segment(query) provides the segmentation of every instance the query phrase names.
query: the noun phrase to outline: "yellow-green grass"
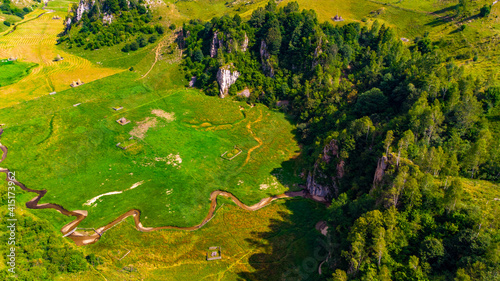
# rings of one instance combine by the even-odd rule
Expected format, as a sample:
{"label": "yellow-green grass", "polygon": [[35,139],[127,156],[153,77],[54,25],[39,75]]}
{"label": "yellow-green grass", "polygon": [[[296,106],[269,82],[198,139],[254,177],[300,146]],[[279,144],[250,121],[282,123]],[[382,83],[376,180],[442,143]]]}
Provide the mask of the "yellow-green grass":
{"label": "yellow-green grass", "polygon": [[[319,0],[315,1],[301,0],[297,0],[301,9],[311,9],[315,10],[320,21],[328,21],[333,22],[332,19],[336,14],[344,18],[344,22],[333,23],[343,25],[350,22],[360,22],[364,17],[368,20],[378,20],[381,24],[383,23],[394,28],[401,37],[412,37],[422,35],[425,31],[429,29],[425,24],[433,20],[433,17],[423,13],[403,10],[366,0],[356,1],[339,1]],[[382,9],[383,13],[376,17],[371,16],[371,11],[376,11]],[[282,7],[293,0],[285,0],[280,3]]]}
{"label": "yellow-green grass", "polygon": [[[18,24],[17,29],[11,33],[0,37],[0,57],[16,57],[23,61],[37,63],[39,66],[33,69],[32,73],[18,82],[12,85],[3,88],[0,94],[1,103],[0,107],[6,107],[42,96],[54,91],[58,92],[70,88],[71,83],[79,79],[85,83],[114,74],[123,70],[116,68],[106,68],[93,64],[89,61],[68,53],[64,51],[56,45],[57,35],[64,29],[63,20],[65,13],[59,12],[57,13],[48,13],[22,24]],[[54,62],[54,58],[58,55],[64,58],[62,61]],[[62,18],[58,20],[53,19],[54,15],[58,15]],[[33,14],[39,14],[40,10],[38,10]]]}
{"label": "yellow-green grass", "polygon": [[[30,13],[24,16],[24,19],[21,19],[21,18],[14,15],[10,15],[0,14],[0,21],[2,21],[0,28],[0,36],[5,35],[9,32],[18,27],[15,26],[18,25],[23,24],[32,20],[36,18],[42,14],[47,13],[47,11],[40,9],[35,9]],[[9,27],[5,26],[2,19],[7,20],[11,22],[15,22],[16,24]]]}
{"label": "yellow-green grass", "polygon": [[[260,210],[253,212],[243,210],[226,200],[218,200],[220,205],[215,216],[209,223],[199,230],[190,232],[182,231],[165,231],[146,233],[137,232],[134,228],[132,220],[128,219],[107,232],[98,243],[87,246],[83,249],[87,254],[93,253],[106,261],[92,270],[76,274],[67,274],[60,276],[59,280],[142,280],[281,280],[285,274],[289,274],[285,280],[299,280],[298,272],[309,275],[309,280],[317,279],[317,267],[326,251],[319,240],[324,238],[313,228],[317,222],[323,219],[321,212],[323,207],[311,201],[303,199],[291,199],[284,201],[278,201]],[[212,246],[220,246],[222,250],[222,260],[206,261],[207,249]],[[307,271],[304,267],[304,261],[317,264],[312,271]],[[137,272],[129,273],[121,269],[126,266],[137,268]]]}
{"label": "yellow-green grass", "polygon": [[4,63],[0,62],[0,88],[14,83],[18,81],[30,73],[31,69],[37,65],[33,63],[28,63],[17,61],[11,61]]}
{"label": "yellow-green grass", "polygon": [[[239,14],[249,13],[260,6],[264,6],[268,1],[263,0],[245,1],[209,0],[180,1],[179,1],[168,0],[169,3],[175,2],[176,8],[183,17],[188,20],[193,19],[209,20],[215,16],[219,17],[226,14],[230,15]],[[236,3],[233,5],[230,3]]]}
{"label": "yellow-green grass", "polygon": [[51,10],[53,10],[63,12],[69,12],[73,4],[78,4],[79,1],[75,0],[56,0],[52,1],[49,1],[47,4],[46,9]]}
{"label": "yellow-green grass", "polygon": [[4,21],[7,21],[11,23],[11,24],[16,23],[22,20],[20,17],[13,15],[9,15],[0,13],[0,33],[10,28],[4,24]]}

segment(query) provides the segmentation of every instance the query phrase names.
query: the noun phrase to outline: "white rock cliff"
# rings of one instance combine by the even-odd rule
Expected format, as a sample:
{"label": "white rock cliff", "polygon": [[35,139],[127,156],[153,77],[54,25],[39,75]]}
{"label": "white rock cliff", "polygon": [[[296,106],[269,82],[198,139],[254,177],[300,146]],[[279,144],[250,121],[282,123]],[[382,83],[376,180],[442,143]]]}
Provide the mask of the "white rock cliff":
{"label": "white rock cliff", "polygon": [[224,98],[228,95],[228,91],[231,85],[233,85],[236,81],[240,74],[238,71],[235,70],[231,71],[234,67],[230,64],[224,66],[220,68],[219,69],[217,73],[217,81],[220,87],[220,98]]}

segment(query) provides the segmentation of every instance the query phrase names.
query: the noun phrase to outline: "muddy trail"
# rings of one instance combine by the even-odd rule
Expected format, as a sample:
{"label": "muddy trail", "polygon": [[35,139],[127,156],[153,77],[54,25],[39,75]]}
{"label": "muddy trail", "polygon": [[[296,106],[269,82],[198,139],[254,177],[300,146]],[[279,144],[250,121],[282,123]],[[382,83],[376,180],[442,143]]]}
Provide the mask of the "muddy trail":
{"label": "muddy trail", "polygon": [[[61,231],[64,237],[69,237],[79,246],[91,244],[97,242],[104,232],[108,230],[128,217],[132,216],[137,230],[144,232],[148,232],[167,229],[193,231],[202,227],[211,220],[215,213],[217,205],[217,197],[221,196],[229,198],[238,206],[243,209],[249,211],[256,211],[268,205],[273,201],[278,199],[294,197],[301,197],[308,198],[325,203],[322,198],[313,197],[305,191],[287,192],[286,193],[265,198],[253,205],[249,206],[243,203],[231,193],[225,191],[217,190],[210,193],[210,208],[208,213],[201,223],[190,227],[165,226],[157,227],[144,227],[140,220],[141,211],[133,208],[121,215],[110,223],[106,225],[96,229],[92,232],[84,231],[76,231],[79,224],[87,217],[88,213],[86,210],[80,210],[70,211],[57,204],[49,203],[37,204],[40,200],[47,192],[47,190],[36,190],[28,188],[14,177],[11,177],[11,170],[4,168],[0,168],[0,173],[6,173],[6,181],[10,181],[23,190],[29,192],[35,193],[38,195],[26,203],[26,207],[32,209],[54,209],[60,213],[67,216],[74,216],[76,219],[62,227]],[[0,149],[3,153],[0,163],[6,160],[8,149],[0,143]],[[0,137],[4,129],[0,128]]]}

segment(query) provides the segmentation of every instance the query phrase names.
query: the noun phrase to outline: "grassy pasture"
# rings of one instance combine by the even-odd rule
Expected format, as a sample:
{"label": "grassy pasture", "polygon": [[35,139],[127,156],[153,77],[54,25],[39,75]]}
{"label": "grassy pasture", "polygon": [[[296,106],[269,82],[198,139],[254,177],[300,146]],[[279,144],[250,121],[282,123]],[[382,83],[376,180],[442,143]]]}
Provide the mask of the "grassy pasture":
{"label": "grassy pasture", "polygon": [[[178,280],[281,280],[285,273],[289,280],[300,280],[298,272],[308,275],[307,280],[318,280],[317,270],[305,271],[303,264],[305,260],[319,262],[315,257],[314,249],[320,254],[324,254],[325,249],[321,248],[320,235],[314,228],[315,223],[322,219],[321,212],[323,207],[311,201],[302,199],[292,199],[276,202],[260,210],[253,212],[244,211],[227,200],[220,199],[218,209],[214,218],[203,228],[193,232],[177,231],[165,231],[142,233],[136,231],[130,218],[115,227],[105,234],[99,243],[83,248],[88,253],[93,253],[105,259],[104,264],[86,272],[61,276],[59,280],[105,280]],[[222,246],[222,260],[206,261],[206,254],[209,246]],[[126,266],[137,268],[137,272],[128,273],[121,269]],[[129,250],[129,254],[119,261]],[[312,249],[307,245],[316,245]]]}
{"label": "grassy pasture", "polygon": [[[139,208],[144,214],[143,223],[147,226],[173,225],[190,226],[200,222],[208,210],[210,192],[219,189],[231,191],[245,203],[252,204],[269,195],[281,193],[293,187],[297,180],[294,176],[292,167],[281,167],[281,163],[293,157],[298,149],[292,134],[293,126],[286,121],[281,113],[270,111],[261,105],[251,108],[243,103],[206,96],[198,91],[175,89],[160,93],[137,81],[137,74],[127,71],[102,80],[1,110],[0,117],[7,129],[1,141],[11,149],[4,165],[23,172],[22,180],[31,187],[48,190],[48,195],[41,201],[58,203],[71,210],[80,209],[89,209],[89,217],[83,222],[83,226],[103,225],[131,208]],[[146,118],[157,118],[157,125],[146,132],[145,137],[129,149],[124,151],[114,146],[130,137],[129,132]],[[242,155],[228,162],[219,156],[237,144],[243,151]],[[88,199],[111,191],[125,191],[121,194],[102,197],[94,207],[83,205]],[[152,114],[153,108],[175,114],[175,121],[168,122]],[[59,227],[70,219],[44,212]],[[250,130],[263,141],[263,145],[253,150],[246,164],[247,152],[258,144]],[[169,158],[177,155],[181,158],[180,168],[167,163]],[[130,124],[121,126],[114,121],[122,117],[132,120]],[[123,110],[115,112],[110,108],[117,105],[125,106]],[[142,185],[132,190],[126,190],[134,184],[143,181]],[[23,199],[28,200],[34,194],[25,194]],[[22,117],[24,112],[30,112],[29,117]],[[77,108],[72,105],[82,103]]]}
{"label": "grassy pasture", "polygon": [[17,61],[13,62],[9,62],[5,63],[0,62],[0,88],[8,85],[13,84],[20,80],[25,76],[28,75],[33,67],[36,67],[36,64]]}

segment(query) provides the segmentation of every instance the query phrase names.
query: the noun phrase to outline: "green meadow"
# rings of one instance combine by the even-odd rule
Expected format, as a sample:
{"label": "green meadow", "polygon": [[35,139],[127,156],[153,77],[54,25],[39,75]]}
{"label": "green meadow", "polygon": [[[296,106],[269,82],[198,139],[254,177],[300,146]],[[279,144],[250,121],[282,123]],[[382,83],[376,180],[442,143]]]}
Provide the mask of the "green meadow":
{"label": "green meadow", "polygon": [[16,83],[18,81],[29,74],[32,68],[36,67],[37,65],[33,63],[24,62],[16,61],[0,61],[0,87],[5,86]]}
{"label": "green meadow", "polygon": [[[208,211],[210,193],[215,190],[229,190],[247,204],[255,204],[262,198],[296,188],[293,167],[282,167],[281,163],[293,157],[298,150],[292,131],[293,127],[281,113],[271,111],[261,105],[251,107],[244,103],[205,95],[196,90],[178,88],[160,92],[151,89],[145,84],[134,81],[139,76],[131,72],[125,72],[105,79],[4,109],[0,113],[5,130],[2,143],[9,147],[9,155],[4,165],[20,172],[20,180],[31,188],[49,190],[41,202],[57,203],[70,210],[89,210],[89,217],[82,223],[82,227],[96,227],[104,225],[123,213],[134,208],[142,210],[144,226],[160,226],[165,225],[188,226],[200,223]],[[230,161],[220,157],[224,152],[232,150],[236,145],[244,152]],[[127,141],[133,134],[136,143],[126,150],[119,149],[116,144]],[[46,214],[59,227],[68,222],[68,218]],[[123,193],[104,196],[89,204],[90,199],[106,193],[119,191]],[[129,124],[122,126],[115,121],[123,117],[130,120]],[[28,201],[34,194],[24,194],[22,199]],[[124,106],[121,111],[113,111],[114,106]],[[153,112],[168,114],[167,118],[153,114]],[[262,141],[261,146],[254,135]],[[131,189],[137,182],[141,185]],[[23,114],[30,111],[29,117]]]}

